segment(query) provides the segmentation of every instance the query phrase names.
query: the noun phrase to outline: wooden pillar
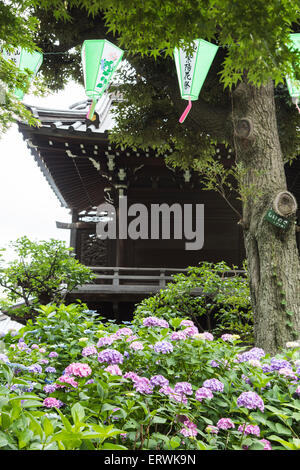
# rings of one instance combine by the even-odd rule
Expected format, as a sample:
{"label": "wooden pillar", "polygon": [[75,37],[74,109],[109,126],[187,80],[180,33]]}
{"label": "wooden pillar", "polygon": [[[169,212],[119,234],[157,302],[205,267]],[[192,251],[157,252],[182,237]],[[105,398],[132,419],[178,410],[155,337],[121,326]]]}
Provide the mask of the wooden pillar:
{"label": "wooden pillar", "polygon": [[[126,244],[126,240],[122,239],[121,240],[118,233],[118,235],[116,241],[116,266],[119,267],[125,266],[125,254]],[[117,219],[117,229],[119,226],[119,209],[118,207],[116,211]]]}
{"label": "wooden pillar", "polygon": [[[72,227],[70,231],[70,247],[74,249],[74,254],[75,252],[78,257],[77,251],[76,253],[77,245],[77,228],[73,227]],[[76,223],[78,220],[78,212],[76,209],[72,209],[71,211],[72,219],[72,223]]]}

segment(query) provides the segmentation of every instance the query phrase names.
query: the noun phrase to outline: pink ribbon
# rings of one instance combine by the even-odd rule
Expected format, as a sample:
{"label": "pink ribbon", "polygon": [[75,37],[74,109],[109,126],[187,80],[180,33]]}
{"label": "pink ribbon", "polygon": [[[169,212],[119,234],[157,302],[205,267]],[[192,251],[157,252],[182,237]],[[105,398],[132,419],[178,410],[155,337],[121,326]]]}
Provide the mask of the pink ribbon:
{"label": "pink ribbon", "polygon": [[94,113],[94,112],[97,102],[96,100],[92,100],[92,102],[88,112],[86,116],[87,119],[92,120]]}
{"label": "pink ribbon", "polygon": [[185,110],[181,116],[179,120],[180,123],[183,123],[192,106],[191,99],[192,98],[189,98],[189,102]]}

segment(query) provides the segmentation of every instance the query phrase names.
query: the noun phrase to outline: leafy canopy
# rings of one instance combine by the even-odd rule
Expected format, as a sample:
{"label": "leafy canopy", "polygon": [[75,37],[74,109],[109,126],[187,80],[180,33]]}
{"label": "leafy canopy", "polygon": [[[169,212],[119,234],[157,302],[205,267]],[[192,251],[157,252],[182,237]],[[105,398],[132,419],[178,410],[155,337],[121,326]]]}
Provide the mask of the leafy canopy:
{"label": "leafy canopy", "polygon": [[71,254],[72,248],[66,248],[64,242],[58,240],[52,239],[48,241],[34,242],[24,236],[11,243],[15,253],[16,258],[8,262],[6,266],[2,266],[0,270],[0,285],[3,288],[9,302],[12,304],[23,299],[27,307],[41,303],[55,302],[63,299],[66,293],[77,286],[89,281],[93,276],[89,268],[80,264]]}

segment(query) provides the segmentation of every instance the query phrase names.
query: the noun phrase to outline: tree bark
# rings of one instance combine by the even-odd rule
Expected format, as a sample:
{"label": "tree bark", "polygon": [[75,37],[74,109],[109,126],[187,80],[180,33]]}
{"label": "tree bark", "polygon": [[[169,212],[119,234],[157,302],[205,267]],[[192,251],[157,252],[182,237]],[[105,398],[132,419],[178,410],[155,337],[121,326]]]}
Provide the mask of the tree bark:
{"label": "tree bark", "polygon": [[233,120],[235,132],[234,141],[237,163],[242,164],[245,170],[242,174],[241,185],[249,192],[243,201],[244,238],[249,270],[251,296],[254,316],[254,333],[255,345],[272,354],[276,353],[289,341],[300,337],[300,271],[299,256],[296,243],[296,235],[295,216],[287,231],[274,226],[264,218],[267,211],[278,193],[287,189],[283,157],[279,140],[276,118],[274,96],[274,87],[272,82],[258,88],[251,86],[246,80],[239,84],[233,94]]}

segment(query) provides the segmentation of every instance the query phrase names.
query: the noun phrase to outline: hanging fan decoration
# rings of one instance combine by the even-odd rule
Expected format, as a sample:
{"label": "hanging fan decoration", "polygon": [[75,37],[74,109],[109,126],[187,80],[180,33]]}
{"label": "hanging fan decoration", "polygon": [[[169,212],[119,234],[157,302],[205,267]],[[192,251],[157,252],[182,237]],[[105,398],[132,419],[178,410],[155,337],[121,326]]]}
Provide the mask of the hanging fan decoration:
{"label": "hanging fan decoration", "polygon": [[[295,77],[286,77],[286,81],[289,93],[292,99],[292,101],[295,105],[300,113],[299,103],[300,99],[300,80],[296,80]],[[292,33],[294,34],[290,34],[290,38],[293,43],[293,49],[297,51],[300,51],[300,33]]]}
{"label": "hanging fan decoration", "polygon": [[106,40],[85,40],[82,46],[81,52],[84,80],[86,94],[92,101],[89,111],[86,117],[91,120],[93,120],[94,111],[97,103],[107,88],[117,67],[121,61],[124,51],[113,44]]}
{"label": "hanging fan decoration", "polygon": [[182,99],[188,100],[188,105],[179,120],[180,123],[183,123],[192,106],[192,102],[198,99],[201,89],[219,47],[202,39],[197,39],[192,43],[193,47],[193,52],[187,52],[185,48],[174,48],[174,57],[179,84],[180,91]]}
{"label": "hanging fan decoration", "polygon": [[[41,66],[43,61],[43,54],[39,52],[35,51],[31,52],[25,49],[19,47],[15,50],[13,52],[9,52],[6,50],[3,51],[3,56],[6,60],[10,60],[17,66],[20,71],[25,71],[25,69],[29,69],[33,73],[31,77],[31,81],[37,73]],[[15,89],[14,93],[17,98],[21,100],[23,99],[24,93],[21,89]]]}

